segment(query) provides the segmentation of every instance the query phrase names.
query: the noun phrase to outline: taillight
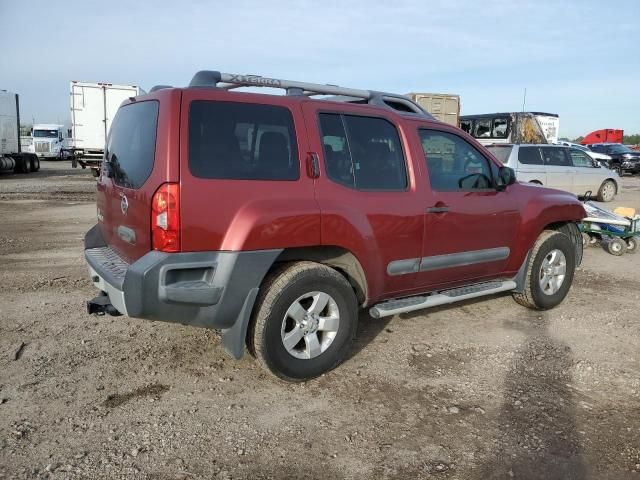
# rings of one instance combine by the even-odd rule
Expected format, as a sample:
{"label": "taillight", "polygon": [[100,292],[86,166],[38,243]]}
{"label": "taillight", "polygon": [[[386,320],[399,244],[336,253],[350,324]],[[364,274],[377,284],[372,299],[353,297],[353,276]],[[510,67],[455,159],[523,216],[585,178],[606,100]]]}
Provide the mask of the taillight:
{"label": "taillight", "polygon": [[151,220],[152,238],[152,249],[165,252],[179,252],[181,247],[180,234],[179,184],[175,183],[165,183],[158,188],[153,197],[152,202]]}

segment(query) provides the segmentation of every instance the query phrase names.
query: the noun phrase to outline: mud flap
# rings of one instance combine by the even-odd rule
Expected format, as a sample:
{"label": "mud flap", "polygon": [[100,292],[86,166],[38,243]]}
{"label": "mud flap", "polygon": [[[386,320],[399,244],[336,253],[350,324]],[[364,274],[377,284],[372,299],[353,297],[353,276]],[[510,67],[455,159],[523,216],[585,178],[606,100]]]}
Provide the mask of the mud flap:
{"label": "mud flap", "polygon": [[240,359],[244,353],[247,330],[253,308],[259,289],[255,287],[249,291],[242,308],[233,326],[229,329],[223,331],[222,339],[225,350],[229,355],[236,359]]}

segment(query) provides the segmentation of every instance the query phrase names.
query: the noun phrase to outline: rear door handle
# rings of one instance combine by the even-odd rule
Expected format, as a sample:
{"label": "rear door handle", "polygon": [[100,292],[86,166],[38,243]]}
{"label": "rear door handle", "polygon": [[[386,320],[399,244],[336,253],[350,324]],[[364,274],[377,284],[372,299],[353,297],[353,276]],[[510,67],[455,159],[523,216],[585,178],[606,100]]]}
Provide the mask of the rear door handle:
{"label": "rear door handle", "polygon": [[449,211],[449,207],[445,206],[433,206],[435,207],[430,207],[426,209],[427,213],[444,213]]}

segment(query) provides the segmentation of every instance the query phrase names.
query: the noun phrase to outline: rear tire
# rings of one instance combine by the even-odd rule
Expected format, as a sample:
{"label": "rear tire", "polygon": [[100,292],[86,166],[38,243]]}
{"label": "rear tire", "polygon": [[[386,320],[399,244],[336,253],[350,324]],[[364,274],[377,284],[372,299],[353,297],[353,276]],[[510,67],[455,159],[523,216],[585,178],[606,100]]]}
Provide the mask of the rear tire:
{"label": "rear tire", "polygon": [[32,171],[30,157],[29,155],[22,155],[21,158],[22,165],[21,170],[22,173],[29,173]]}
{"label": "rear tire", "polygon": [[610,238],[607,244],[607,251],[611,254],[616,256],[620,256],[624,254],[627,250],[627,245],[624,240],[618,237]]}
{"label": "rear tire", "polygon": [[611,180],[605,180],[599,188],[597,200],[603,202],[609,202],[613,200],[616,194],[617,189],[615,183]]}
{"label": "rear tire", "polygon": [[336,367],[344,358],[349,350],[356,332],[358,313],[356,296],[350,284],[341,274],[328,266],[311,262],[298,262],[285,265],[269,274],[262,285],[255,305],[247,339],[248,346],[263,368],[283,380],[297,382],[314,378]]}
{"label": "rear tire", "polygon": [[32,172],[36,172],[40,170],[40,159],[36,156],[38,155],[30,155],[30,168]]}
{"label": "rear tire", "polygon": [[533,248],[528,267],[522,293],[513,293],[513,297],[516,302],[526,307],[537,310],[544,310],[552,308],[561,303],[570,289],[574,274],[576,253],[573,243],[569,237],[563,233],[557,231],[545,230],[539,237]]}

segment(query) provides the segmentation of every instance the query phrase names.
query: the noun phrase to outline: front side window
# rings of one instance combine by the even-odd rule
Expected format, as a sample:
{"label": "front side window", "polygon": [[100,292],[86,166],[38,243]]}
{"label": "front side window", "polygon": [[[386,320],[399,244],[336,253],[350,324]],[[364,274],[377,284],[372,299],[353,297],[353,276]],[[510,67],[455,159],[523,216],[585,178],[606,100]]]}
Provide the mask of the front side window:
{"label": "front side window", "polygon": [[110,164],[115,184],[127,188],[137,189],[141,187],[152,172],[155,158],[156,134],[159,103],[156,101],[134,102],[119,108],[112,123],[105,151],[105,158]]}
{"label": "front side window", "polygon": [[211,179],[262,180],[297,180],[299,176],[299,161],[292,115],[287,108],[270,105],[212,101],[192,101],[189,113],[189,169],[195,177]]}
{"label": "front side window", "polygon": [[586,167],[593,168],[593,163],[592,159],[588,155],[577,149],[570,149],[570,155],[573,166],[578,167]]}
{"label": "front side window", "polygon": [[548,166],[571,166],[566,154],[564,148],[548,147],[541,147],[540,149],[542,153],[544,164]]}
{"label": "front side window", "polygon": [[387,120],[379,118],[328,113],[320,113],[319,118],[327,176],[332,180],[348,187],[362,190],[405,191],[408,185],[406,165],[399,136],[396,127]]}
{"label": "front side window", "polygon": [[438,191],[457,191],[484,190],[492,188],[492,176],[489,161],[474,147],[458,136],[447,132],[425,129],[419,129],[420,138],[425,157],[432,189]]}

